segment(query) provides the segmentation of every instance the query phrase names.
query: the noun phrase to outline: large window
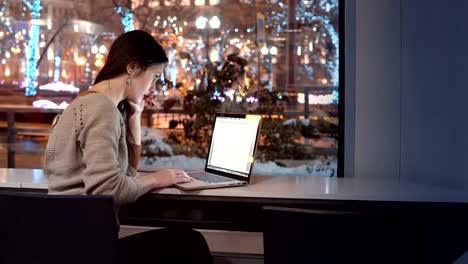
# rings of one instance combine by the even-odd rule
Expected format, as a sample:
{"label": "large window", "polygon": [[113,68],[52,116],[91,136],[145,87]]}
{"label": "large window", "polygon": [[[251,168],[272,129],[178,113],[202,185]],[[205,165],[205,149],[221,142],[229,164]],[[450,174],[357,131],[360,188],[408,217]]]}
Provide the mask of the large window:
{"label": "large window", "polygon": [[[342,140],[340,103],[343,90],[340,86],[341,58],[340,0],[287,1],[275,0],[102,0],[97,1],[65,1],[59,6],[45,3],[38,19],[31,10],[20,1],[6,1],[0,11],[4,14],[0,23],[1,58],[0,73],[2,89],[27,92],[28,87],[71,88],[71,93],[38,89],[37,99],[46,99],[58,105],[63,101],[69,102],[78,92],[88,89],[104,62],[110,43],[124,30],[143,29],[149,32],[165,47],[169,60],[164,76],[157,84],[157,92],[149,98],[144,123],[149,126],[144,131],[142,166],[165,166],[203,169],[211,134],[211,127],[215,112],[245,112],[262,114],[263,120],[254,173],[272,175],[302,175],[336,177],[341,166]],[[31,85],[31,72],[30,65],[33,25],[39,26],[36,59],[38,63],[35,85]],[[50,106],[43,102],[40,106]]]}
{"label": "large window", "polygon": [[[206,157],[213,114],[218,111],[259,113],[264,116],[260,142],[258,148],[255,171],[262,174],[287,175],[307,175],[338,176],[339,131],[340,31],[339,27],[340,17],[338,0],[296,1],[224,1],[195,1],[193,5],[179,3],[175,1],[158,2],[143,22],[166,47],[170,57],[166,79],[159,84],[158,102],[160,107],[174,111],[178,110],[190,116],[162,115],[156,122],[164,127],[171,127],[163,141],[171,146],[172,153],[166,153],[169,147],[155,147],[162,142],[154,139],[154,135],[149,136],[144,159],[144,163],[161,165],[178,155],[179,163],[194,165],[190,162],[182,162],[184,156],[192,157],[190,161],[195,162]],[[140,9],[142,13],[149,12],[143,7],[136,7],[136,17]],[[160,155],[169,155],[165,159]]]}

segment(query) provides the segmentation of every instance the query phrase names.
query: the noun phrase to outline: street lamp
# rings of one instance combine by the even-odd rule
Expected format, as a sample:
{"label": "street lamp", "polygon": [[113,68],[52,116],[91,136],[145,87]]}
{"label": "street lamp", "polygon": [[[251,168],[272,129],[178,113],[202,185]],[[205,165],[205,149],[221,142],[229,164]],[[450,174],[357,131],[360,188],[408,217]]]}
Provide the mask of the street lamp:
{"label": "street lamp", "polygon": [[221,23],[220,19],[216,16],[214,16],[209,20],[209,24],[212,29],[219,29],[221,24]]}
{"label": "street lamp", "polygon": [[220,19],[216,16],[214,16],[209,19],[203,16],[201,16],[196,19],[195,24],[196,28],[199,29],[203,30],[208,29],[204,32],[206,32],[205,49],[206,47],[206,59],[207,63],[211,62],[209,54],[209,42],[210,38],[209,34],[211,29],[219,29],[221,25],[221,23]]}
{"label": "street lamp", "polygon": [[197,18],[195,23],[196,27],[196,28],[200,29],[204,29],[206,26],[206,24],[208,20],[206,17],[202,16],[201,16]]}
{"label": "street lamp", "polygon": [[[260,54],[266,57],[266,58],[268,65],[267,73],[268,73],[269,90],[271,93],[272,89],[272,74],[273,76],[272,67],[272,56],[277,56],[278,52],[277,48],[274,46],[270,47],[269,49],[267,45],[264,45],[260,50]],[[260,72],[261,67],[260,63],[260,59],[259,58],[258,71],[258,77],[259,83],[260,85],[261,75],[261,70]]]}

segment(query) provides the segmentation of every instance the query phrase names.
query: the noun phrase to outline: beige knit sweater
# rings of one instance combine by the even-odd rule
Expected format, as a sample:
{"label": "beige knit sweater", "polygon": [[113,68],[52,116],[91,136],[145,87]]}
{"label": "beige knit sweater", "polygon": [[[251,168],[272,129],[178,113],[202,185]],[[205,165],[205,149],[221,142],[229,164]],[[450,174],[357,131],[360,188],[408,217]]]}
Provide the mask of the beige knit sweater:
{"label": "beige knit sweater", "polygon": [[97,93],[89,93],[74,100],[54,122],[50,132],[44,158],[44,173],[49,183],[49,194],[98,194],[113,195],[117,206],[135,201],[141,194],[139,181],[135,179],[136,170],[129,164],[128,151],[125,136],[125,124],[122,116],[115,105],[107,96]]}

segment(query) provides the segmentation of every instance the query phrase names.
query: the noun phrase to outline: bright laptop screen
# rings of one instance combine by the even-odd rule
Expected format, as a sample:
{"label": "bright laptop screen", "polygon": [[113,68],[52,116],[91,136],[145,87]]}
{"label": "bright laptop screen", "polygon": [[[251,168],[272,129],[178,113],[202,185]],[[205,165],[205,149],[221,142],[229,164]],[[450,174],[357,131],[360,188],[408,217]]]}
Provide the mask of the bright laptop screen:
{"label": "bright laptop screen", "polygon": [[234,117],[218,116],[215,122],[210,149],[208,157],[207,168],[225,172],[241,176],[248,177],[254,159],[254,155],[256,144],[257,132],[259,128],[260,116],[248,115],[244,118],[240,117]]}

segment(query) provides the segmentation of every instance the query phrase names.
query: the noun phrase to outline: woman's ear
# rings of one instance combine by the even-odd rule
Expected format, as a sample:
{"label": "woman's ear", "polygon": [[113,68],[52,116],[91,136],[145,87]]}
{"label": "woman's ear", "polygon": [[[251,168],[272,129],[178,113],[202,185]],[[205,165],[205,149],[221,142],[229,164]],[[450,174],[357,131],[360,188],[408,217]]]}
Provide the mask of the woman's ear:
{"label": "woman's ear", "polygon": [[128,64],[126,68],[128,74],[133,75],[135,75],[138,71],[140,68],[136,62],[132,62]]}

